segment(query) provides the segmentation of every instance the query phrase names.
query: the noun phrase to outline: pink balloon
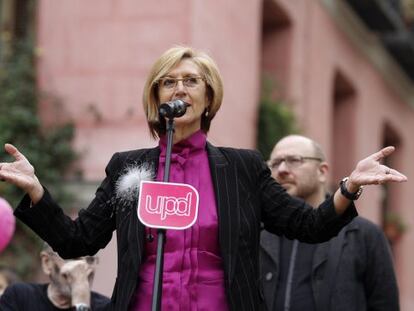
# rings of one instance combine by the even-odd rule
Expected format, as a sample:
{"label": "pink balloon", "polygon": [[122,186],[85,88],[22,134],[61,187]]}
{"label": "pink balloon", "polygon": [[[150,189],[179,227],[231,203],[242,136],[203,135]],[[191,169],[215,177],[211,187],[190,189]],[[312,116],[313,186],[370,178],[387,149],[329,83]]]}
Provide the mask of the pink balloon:
{"label": "pink balloon", "polygon": [[14,217],[12,208],[6,200],[0,197],[0,253],[4,250],[9,243],[13,236],[15,228],[15,217]]}

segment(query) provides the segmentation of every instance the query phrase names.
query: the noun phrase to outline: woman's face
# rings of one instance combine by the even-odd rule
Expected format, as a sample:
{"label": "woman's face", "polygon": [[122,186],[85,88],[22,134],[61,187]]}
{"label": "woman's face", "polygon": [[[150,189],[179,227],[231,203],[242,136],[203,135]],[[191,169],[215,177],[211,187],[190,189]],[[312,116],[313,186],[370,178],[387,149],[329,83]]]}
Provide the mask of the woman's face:
{"label": "woman's face", "polygon": [[159,95],[160,103],[180,99],[184,101],[190,105],[187,110],[184,116],[175,119],[175,126],[177,130],[179,129],[190,135],[200,129],[201,125],[201,117],[208,104],[206,85],[205,81],[201,78],[200,69],[191,59],[183,59],[180,63],[162,78],[159,83]]}

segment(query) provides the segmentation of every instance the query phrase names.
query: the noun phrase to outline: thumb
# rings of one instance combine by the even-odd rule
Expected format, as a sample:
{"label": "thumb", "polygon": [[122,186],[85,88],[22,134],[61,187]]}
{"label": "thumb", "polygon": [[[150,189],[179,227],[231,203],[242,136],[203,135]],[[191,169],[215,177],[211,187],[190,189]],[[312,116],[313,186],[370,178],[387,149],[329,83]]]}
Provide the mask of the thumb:
{"label": "thumb", "polygon": [[395,147],[391,146],[388,146],[373,154],[372,156],[376,161],[380,161],[381,159],[386,157],[393,153],[395,151]]}
{"label": "thumb", "polygon": [[24,155],[21,153],[19,151],[14,145],[7,143],[4,146],[5,151],[12,156],[17,160],[22,160],[26,159]]}

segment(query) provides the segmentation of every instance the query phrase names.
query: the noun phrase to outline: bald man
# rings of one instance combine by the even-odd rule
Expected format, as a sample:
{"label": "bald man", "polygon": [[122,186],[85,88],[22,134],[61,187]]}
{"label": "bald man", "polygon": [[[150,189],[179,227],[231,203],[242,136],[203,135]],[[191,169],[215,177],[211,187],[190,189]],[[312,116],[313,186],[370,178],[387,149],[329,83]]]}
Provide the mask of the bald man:
{"label": "bald man", "polygon": [[[398,289],[389,245],[381,229],[370,221],[358,216],[334,238],[327,242],[319,244],[308,244],[278,236],[262,230],[261,239],[261,277],[266,305],[268,311],[361,311],[365,310],[376,311],[394,311],[399,309]],[[327,176],[329,168],[322,150],[318,144],[307,137],[292,134],[282,139],[275,145],[268,163],[274,177],[286,190],[289,194],[303,199],[312,206],[317,207],[327,196]]]}

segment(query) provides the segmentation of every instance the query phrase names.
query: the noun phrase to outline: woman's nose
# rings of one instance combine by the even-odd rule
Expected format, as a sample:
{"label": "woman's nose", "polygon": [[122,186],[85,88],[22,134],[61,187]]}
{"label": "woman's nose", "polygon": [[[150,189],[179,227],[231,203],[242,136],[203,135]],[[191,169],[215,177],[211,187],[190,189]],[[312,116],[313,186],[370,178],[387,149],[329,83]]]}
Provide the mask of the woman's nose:
{"label": "woman's nose", "polygon": [[175,95],[179,95],[186,94],[187,91],[185,85],[184,87],[183,81],[177,81],[177,84],[175,88]]}

